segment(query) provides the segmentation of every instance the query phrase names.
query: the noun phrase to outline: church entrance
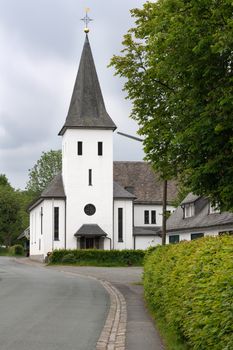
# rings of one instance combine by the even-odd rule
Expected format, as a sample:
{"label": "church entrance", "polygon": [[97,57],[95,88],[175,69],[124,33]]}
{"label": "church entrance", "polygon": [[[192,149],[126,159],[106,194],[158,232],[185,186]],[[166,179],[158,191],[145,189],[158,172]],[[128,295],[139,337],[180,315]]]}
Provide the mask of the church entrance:
{"label": "church entrance", "polygon": [[80,237],[80,249],[103,249],[103,240],[99,237]]}

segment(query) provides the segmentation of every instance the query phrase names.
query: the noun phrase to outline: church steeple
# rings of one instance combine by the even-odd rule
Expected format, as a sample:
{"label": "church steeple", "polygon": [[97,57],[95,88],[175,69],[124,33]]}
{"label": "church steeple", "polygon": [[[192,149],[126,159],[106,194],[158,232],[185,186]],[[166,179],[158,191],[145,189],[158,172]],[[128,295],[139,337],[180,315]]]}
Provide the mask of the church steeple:
{"label": "church steeple", "polygon": [[64,125],[58,135],[63,135],[67,129],[74,128],[99,129],[110,129],[115,130],[116,126],[108,114],[106,110],[94,62],[88,37],[87,33],[86,35],[77,76],[74,87],[69,109],[67,117]]}

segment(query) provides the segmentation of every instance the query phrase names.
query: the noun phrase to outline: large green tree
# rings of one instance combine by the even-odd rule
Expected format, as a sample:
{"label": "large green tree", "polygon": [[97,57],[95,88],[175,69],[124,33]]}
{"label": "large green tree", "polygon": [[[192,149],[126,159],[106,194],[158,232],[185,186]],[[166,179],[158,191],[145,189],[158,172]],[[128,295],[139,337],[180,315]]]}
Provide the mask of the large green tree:
{"label": "large green tree", "polygon": [[156,170],[160,171],[162,177],[166,179],[177,175],[194,193],[207,196],[213,201],[218,202],[222,209],[233,210],[233,85],[233,5],[231,0],[159,0],[155,2],[146,2],[142,9],[134,9],[130,12],[135,19],[135,25],[124,37],[122,55],[114,56],[110,64],[116,68],[116,74],[126,78],[124,88],[133,104],[132,116],[140,124],[140,134],[145,137],[144,145],[147,159],[151,161]]}
{"label": "large green tree", "polygon": [[16,242],[17,238],[21,231],[23,226],[22,223],[22,216],[20,211],[21,209],[21,202],[19,196],[19,192],[14,190],[9,183],[5,175],[0,175],[0,244],[4,245],[9,246]]}
{"label": "large green tree", "polygon": [[27,184],[27,190],[35,196],[39,196],[44,189],[45,189],[48,184],[61,169],[62,167],[62,156],[60,150],[51,150],[47,152],[43,152],[40,158],[36,163],[33,168],[29,170],[29,180]]}

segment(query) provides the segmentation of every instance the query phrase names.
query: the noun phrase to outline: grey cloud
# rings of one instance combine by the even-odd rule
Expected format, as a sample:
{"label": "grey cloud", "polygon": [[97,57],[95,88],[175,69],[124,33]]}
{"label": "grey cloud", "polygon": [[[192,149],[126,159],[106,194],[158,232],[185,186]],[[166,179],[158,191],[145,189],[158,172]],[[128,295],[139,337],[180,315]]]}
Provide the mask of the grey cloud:
{"label": "grey cloud", "polygon": [[[144,1],[138,0],[99,1],[95,0],[34,0],[0,0],[0,40],[1,51],[0,64],[0,161],[0,173],[5,172],[13,185],[24,188],[27,179],[28,171],[35,163],[43,151],[61,148],[61,139],[57,135],[66,117],[84,39],[83,24],[79,19],[84,16],[84,10],[86,6],[91,8],[90,16],[95,19],[90,25],[91,31],[89,35],[95,62],[108,112],[111,116],[121,131],[135,134],[138,126],[129,119],[130,109],[130,103],[124,100],[125,95],[121,90],[123,86],[123,80],[113,76],[115,70],[107,68],[111,55],[120,53],[122,37],[133,23],[128,10],[134,7],[141,7]],[[138,160],[143,158],[142,146],[130,140],[124,139],[116,134],[114,138],[114,158],[120,160]]]}

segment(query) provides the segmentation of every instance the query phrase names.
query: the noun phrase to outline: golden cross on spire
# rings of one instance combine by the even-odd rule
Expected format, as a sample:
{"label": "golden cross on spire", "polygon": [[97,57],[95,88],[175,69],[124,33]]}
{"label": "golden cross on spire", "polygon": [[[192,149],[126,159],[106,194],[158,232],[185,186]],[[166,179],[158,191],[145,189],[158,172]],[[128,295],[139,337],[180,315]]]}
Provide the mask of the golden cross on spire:
{"label": "golden cross on spire", "polygon": [[85,8],[85,13],[86,11],[85,17],[81,19],[85,24],[84,32],[87,34],[88,32],[89,34],[89,30],[88,25],[90,21],[93,21],[93,19],[91,19],[88,15],[89,10],[90,12],[90,8]]}

